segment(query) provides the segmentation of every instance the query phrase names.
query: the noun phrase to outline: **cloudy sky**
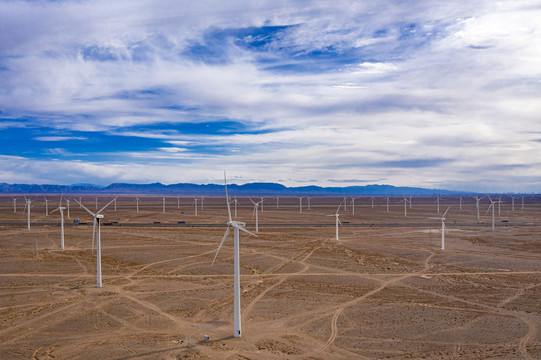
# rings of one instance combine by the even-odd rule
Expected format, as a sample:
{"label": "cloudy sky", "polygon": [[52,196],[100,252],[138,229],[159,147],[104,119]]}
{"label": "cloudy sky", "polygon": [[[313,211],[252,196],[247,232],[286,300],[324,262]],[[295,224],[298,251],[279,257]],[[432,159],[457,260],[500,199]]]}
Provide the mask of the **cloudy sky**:
{"label": "cloudy sky", "polygon": [[105,185],[115,182],[221,183],[224,169],[236,184],[257,181],[279,182],[289,186],[315,185],[338,186],[375,184],[499,192],[541,192],[541,0],[397,1],[143,1],[0,1],[0,182],[52,184],[91,183]]}

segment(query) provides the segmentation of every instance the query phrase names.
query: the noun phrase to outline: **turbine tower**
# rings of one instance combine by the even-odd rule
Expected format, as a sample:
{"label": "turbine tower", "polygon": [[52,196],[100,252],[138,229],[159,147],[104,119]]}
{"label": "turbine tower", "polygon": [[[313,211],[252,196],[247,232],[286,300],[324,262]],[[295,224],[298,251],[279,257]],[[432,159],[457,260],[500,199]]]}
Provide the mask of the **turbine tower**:
{"label": "turbine tower", "polygon": [[440,213],[440,198],[438,194],[436,201],[433,203],[437,203],[437,213]]}
{"label": "turbine tower", "polygon": [[138,198],[136,198],[136,211],[138,214],[139,210],[139,203],[140,199]]}
{"label": "turbine tower", "polygon": [[297,197],[299,200],[299,213],[302,213],[302,201],[303,197],[301,196],[302,197]]}
{"label": "turbine tower", "polygon": [[386,199],[386,212],[390,212],[389,211],[390,200],[388,196]]}
{"label": "turbine tower", "polygon": [[355,200],[358,198],[352,197],[352,200],[350,206],[351,204],[352,210],[352,215],[355,215]]}
{"label": "turbine tower", "polygon": [[165,201],[166,200],[164,196],[163,201],[163,209],[162,211],[165,215],[166,210]]}
{"label": "turbine tower", "polygon": [[374,206],[374,202],[375,198],[373,197],[372,197],[368,200],[371,200],[371,207],[373,210]]}
{"label": "turbine tower", "polygon": [[92,247],[92,252],[94,247],[94,235],[96,232],[97,227],[96,247],[97,265],[97,287],[100,288],[102,287],[101,260],[101,225],[100,220],[104,218],[104,215],[100,214],[103,210],[109,206],[114,200],[114,198],[102,208],[95,213],[92,212],[81,203],[79,203],[82,207],[84,209],[94,218],[93,230]]}
{"label": "turbine tower", "polygon": [[16,213],[16,204],[17,198],[14,197],[10,195],[12,197],[13,201],[13,205],[14,213]]}
{"label": "turbine tower", "polygon": [[194,198],[194,202],[193,203],[195,211],[195,216],[199,215],[198,214],[197,212],[198,206],[197,207],[198,203],[197,204],[198,199],[196,198]]}
{"label": "turbine tower", "polygon": [[404,202],[404,216],[407,217],[407,206],[408,200],[406,196],[404,196],[404,199],[398,203]]}
{"label": "turbine tower", "polygon": [[244,228],[245,223],[232,220],[230,206],[227,191],[226,173],[224,171],[224,178],[228,215],[227,228],[219,246],[213,261],[212,264],[213,265],[225,240],[229,234],[231,227],[234,229],[234,337],[241,337],[241,322],[240,289],[240,279],[239,238],[240,231],[243,231],[253,236],[257,237],[257,236]]}

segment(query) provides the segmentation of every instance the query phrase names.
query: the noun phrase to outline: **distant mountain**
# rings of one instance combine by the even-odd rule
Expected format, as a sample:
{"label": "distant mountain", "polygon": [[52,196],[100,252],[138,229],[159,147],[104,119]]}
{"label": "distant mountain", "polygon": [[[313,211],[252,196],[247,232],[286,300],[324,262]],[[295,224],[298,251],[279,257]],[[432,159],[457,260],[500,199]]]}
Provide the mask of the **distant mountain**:
{"label": "distant mountain", "polygon": [[[317,186],[289,187],[275,183],[249,183],[244,185],[228,184],[229,195],[248,196],[295,196],[299,195],[324,196],[350,195],[355,196],[400,196],[404,195],[417,196],[433,196],[437,195],[448,196],[466,194],[466,192],[410,187],[397,187],[389,185],[374,185],[339,187],[321,187]],[[224,187],[220,184],[209,184],[203,185],[184,183],[165,185],[160,183],[142,184],[114,183],[105,187],[88,184],[60,185],[37,185],[0,183],[0,193],[8,193],[12,194],[21,193],[67,193],[126,194],[153,194],[211,196],[217,196],[224,195]]]}

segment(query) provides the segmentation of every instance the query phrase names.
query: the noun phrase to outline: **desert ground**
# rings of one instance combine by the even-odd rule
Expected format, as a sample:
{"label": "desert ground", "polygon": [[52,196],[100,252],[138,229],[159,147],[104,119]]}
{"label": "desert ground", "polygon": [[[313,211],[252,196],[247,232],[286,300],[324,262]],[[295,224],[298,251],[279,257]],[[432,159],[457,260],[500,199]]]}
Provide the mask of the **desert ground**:
{"label": "desert ground", "polygon": [[[79,196],[70,195],[70,216],[65,209],[65,250],[60,249],[60,212],[45,214],[44,196],[31,195],[31,227],[28,231],[23,196],[18,194],[15,213],[11,196],[0,196],[0,359],[511,359],[541,359],[541,198],[516,199],[513,212],[511,198],[495,208],[495,228],[492,232],[488,198],[481,199],[479,223],[474,199],[465,196],[461,210],[458,197],[442,197],[438,214],[435,198],[414,197],[404,210],[403,198],[393,197],[388,212],[386,197],[360,197],[340,210],[339,241],[335,235],[335,212],[343,197],[312,197],[309,210],[305,197],[301,214],[297,197],[280,198],[278,209],[275,197],[266,199],[258,213],[259,231],[257,238],[241,232],[240,244],[242,338],[233,337],[233,238],[230,234],[212,267],[212,262],[227,225],[226,197],[207,197],[195,216],[192,197],[167,196],[164,214],[162,196],[137,196],[140,200],[137,213],[135,195],[122,195],[104,210],[101,231],[103,288],[96,287],[96,253],[92,254],[92,217],[73,200]],[[246,222],[246,229],[255,232],[253,206],[248,198],[239,197],[237,220]],[[105,205],[114,196],[99,195],[97,207],[94,195],[84,194],[80,200],[93,212]],[[450,205],[446,218],[445,250],[441,250],[441,217]],[[49,212],[58,207],[59,195],[47,195]]]}

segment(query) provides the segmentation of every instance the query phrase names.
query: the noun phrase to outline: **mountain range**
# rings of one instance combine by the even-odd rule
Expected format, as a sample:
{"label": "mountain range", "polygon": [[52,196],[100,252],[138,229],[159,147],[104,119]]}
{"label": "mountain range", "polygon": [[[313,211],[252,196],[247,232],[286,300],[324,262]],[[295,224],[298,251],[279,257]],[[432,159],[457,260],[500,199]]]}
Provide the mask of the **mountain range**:
{"label": "mountain range", "polygon": [[[33,193],[47,194],[58,193],[82,194],[86,193],[99,194],[157,194],[180,195],[200,195],[215,196],[224,195],[224,186],[220,184],[200,184],[182,183],[166,185],[159,183],[142,184],[114,183],[104,187],[90,184],[57,185],[17,184],[0,183],[0,193],[7,193],[11,194],[20,193],[28,194]],[[469,192],[411,187],[397,187],[389,185],[374,185],[339,187],[322,187],[313,185],[301,187],[289,187],[276,183],[249,183],[241,185],[228,184],[229,195],[248,196],[258,195],[263,196],[294,196],[299,195],[322,196],[350,195],[367,196],[400,196],[404,195],[417,196],[433,196],[437,195],[450,196],[464,194],[473,194]]]}

